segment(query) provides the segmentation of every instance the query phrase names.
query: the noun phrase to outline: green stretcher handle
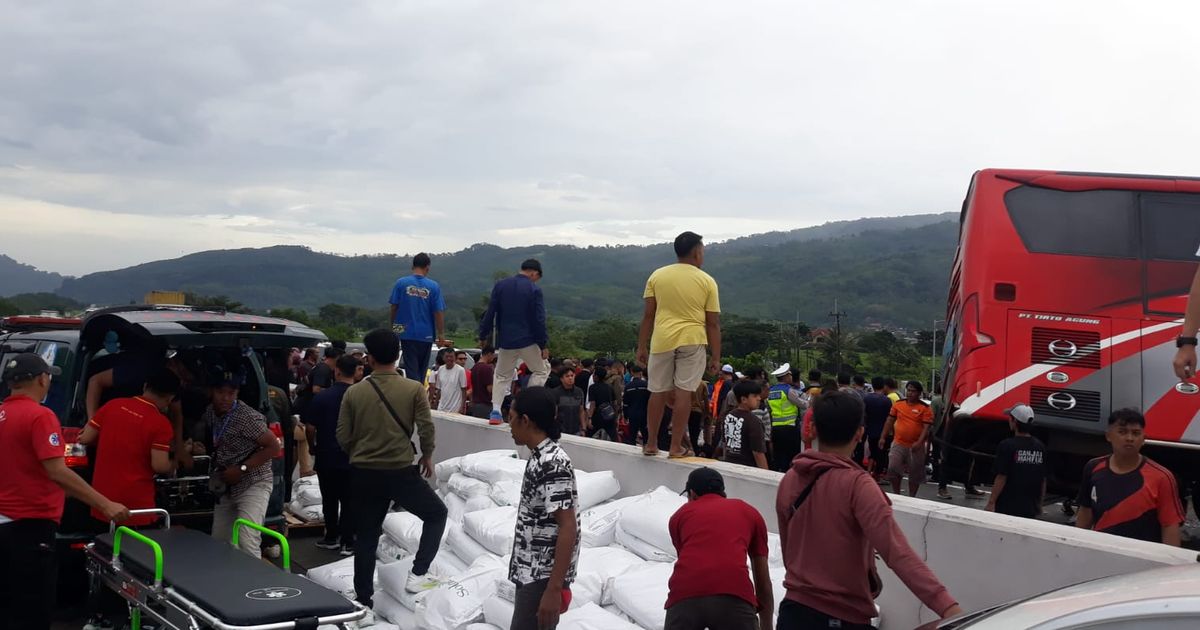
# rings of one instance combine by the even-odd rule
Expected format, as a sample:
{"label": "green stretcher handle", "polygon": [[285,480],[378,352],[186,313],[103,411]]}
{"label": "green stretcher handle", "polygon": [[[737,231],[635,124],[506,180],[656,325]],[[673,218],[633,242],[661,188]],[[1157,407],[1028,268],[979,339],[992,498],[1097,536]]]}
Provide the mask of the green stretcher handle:
{"label": "green stretcher handle", "polygon": [[163,553],[161,547],[157,542],[142,534],[125,526],[121,526],[116,529],[113,542],[113,565],[119,569],[121,564],[119,559],[122,537],[126,535],[147,545],[153,550],[155,562],[154,583],[155,590],[160,590],[162,586],[163,564]]}
{"label": "green stretcher handle", "polygon": [[234,547],[238,546],[240,538],[240,532],[242,527],[248,527],[274,538],[280,542],[282,553],[282,561],[284,570],[290,572],[290,546],[288,541],[285,536],[275,531],[248,520],[239,518],[234,522],[231,542]]}

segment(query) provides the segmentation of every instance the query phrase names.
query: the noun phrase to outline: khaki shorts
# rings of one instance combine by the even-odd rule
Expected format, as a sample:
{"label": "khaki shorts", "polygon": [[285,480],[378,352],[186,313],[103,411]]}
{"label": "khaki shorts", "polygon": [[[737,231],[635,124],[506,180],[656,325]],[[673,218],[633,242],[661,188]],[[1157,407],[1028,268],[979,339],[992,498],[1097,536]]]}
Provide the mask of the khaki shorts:
{"label": "khaki shorts", "polygon": [[706,345],[689,345],[677,348],[673,351],[653,354],[649,355],[647,368],[648,376],[648,390],[653,393],[667,392],[677,389],[695,391],[703,378],[707,360]]}

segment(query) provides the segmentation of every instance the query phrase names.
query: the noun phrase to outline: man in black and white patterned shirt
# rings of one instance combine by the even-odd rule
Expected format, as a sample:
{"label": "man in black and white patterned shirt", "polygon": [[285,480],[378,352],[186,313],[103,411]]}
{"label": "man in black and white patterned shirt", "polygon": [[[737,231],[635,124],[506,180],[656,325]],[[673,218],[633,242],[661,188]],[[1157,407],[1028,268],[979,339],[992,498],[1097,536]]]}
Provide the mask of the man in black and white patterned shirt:
{"label": "man in black and white patterned shirt", "polygon": [[524,475],[508,578],[517,586],[511,630],[553,630],[570,602],[570,585],[575,578],[579,553],[578,535],[579,525],[578,496],[572,462],[557,442],[561,434],[556,412],[555,397],[545,387],[531,387],[520,392],[510,409],[510,425],[514,442],[532,450]]}

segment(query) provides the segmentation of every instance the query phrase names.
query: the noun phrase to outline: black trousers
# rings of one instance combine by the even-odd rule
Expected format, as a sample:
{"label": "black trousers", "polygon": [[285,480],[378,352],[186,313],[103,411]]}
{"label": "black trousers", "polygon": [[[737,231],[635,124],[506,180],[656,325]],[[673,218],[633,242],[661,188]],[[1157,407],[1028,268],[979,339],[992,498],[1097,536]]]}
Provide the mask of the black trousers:
{"label": "black trousers", "polygon": [[682,600],[667,609],[664,630],[759,630],[759,620],[757,612],[749,602],[731,595],[715,595]]}
{"label": "black trousers", "polygon": [[779,606],[779,612],[776,626],[777,630],[874,630],[869,624],[859,624],[841,620],[789,599],[784,599]]}
{"label": "black trousers", "polygon": [[699,440],[703,427],[703,414],[699,411],[690,411],[688,421],[688,433],[692,448],[698,452],[699,447]]}
{"label": "black trousers", "polygon": [[600,430],[604,430],[607,436],[607,441],[616,441],[617,437],[617,432],[616,419],[607,422],[600,418],[601,415],[598,410],[593,416],[591,420],[591,428],[587,433],[587,437],[595,438],[597,434]]}
{"label": "black trousers", "polygon": [[648,444],[649,440],[647,419],[645,415],[638,416],[632,415],[627,415],[628,427],[628,433],[625,438],[625,444],[636,445],[639,434],[643,438],[643,443]]}
{"label": "black trousers", "polygon": [[417,575],[424,575],[438,552],[447,517],[447,509],[435,492],[421,476],[416,465],[407,468],[380,470],[352,468],[351,477],[352,484],[351,503],[356,529],[354,573],[354,583],[357,601],[369,607],[373,606],[373,580],[376,564],[376,553],[384,519],[393,501],[423,521],[423,530],[412,571]]}
{"label": "black trousers", "polygon": [[510,630],[554,630],[551,628],[539,628],[537,613],[542,598],[548,585],[548,578],[523,585],[519,585],[516,589],[513,616],[510,623]]}
{"label": "black trousers", "polygon": [[39,519],[22,519],[0,525],[0,630],[49,630],[56,594],[56,554],[55,537],[57,525],[54,521]]}
{"label": "black trousers", "polygon": [[771,462],[771,469],[780,472],[790,471],[792,461],[800,451],[801,445],[801,432],[799,426],[789,425],[772,426],[771,439],[773,447]]}
{"label": "black trousers", "polygon": [[351,468],[339,469],[322,469],[318,471],[318,483],[321,493],[325,528],[324,539],[331,542],[340,541],[344,545],[352,546],[355,540],[352,508],[350,504]]}
{"label": "black trousers", "polygon": [[402,355],[402,365],[407,378],[423,384],[428,369],[432,346],[432,342],[411,341],[400,339]]}

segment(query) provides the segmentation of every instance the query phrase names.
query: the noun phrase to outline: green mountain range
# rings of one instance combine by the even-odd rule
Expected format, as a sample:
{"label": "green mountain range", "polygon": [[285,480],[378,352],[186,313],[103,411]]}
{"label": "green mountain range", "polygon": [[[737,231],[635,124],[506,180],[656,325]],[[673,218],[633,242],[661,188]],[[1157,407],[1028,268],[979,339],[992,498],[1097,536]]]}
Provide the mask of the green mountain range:
{"label": "green mountain range", "polygon": [[[943,315],[949,269],[959,232],[955,213],[837,222],[800,230],[753,235],[707,246],[705,268],[719,282],[723,311],[748,317],[825,325],[836,302],[851,327],[871,324],[918,328]],[[139,301],[150,290],[178,290],[198,295],[224,296],[258,310],[287,307],[315,311],[319,306],[332,303],[376,308],[385,307],[394,279],[409,272],[410,255],[338,256],[295,246],[210,251],[62,280],[55,293],[88,304],[122,304]],[[537,245],[509,248],[480,243],[454,253],[434,254],[431,276],[442,284],[451,326],[466,326],[497,276],[516,272],[522,259],[539,258],[546,272],[542,284],[549,313],[566,321],[593,320],[611,316],[633,319],[640,317],[644,281],[652,270],[675,259],[669,243],[642,246],[595,246]],[[0,295],[19,293],[0,283]]]}

